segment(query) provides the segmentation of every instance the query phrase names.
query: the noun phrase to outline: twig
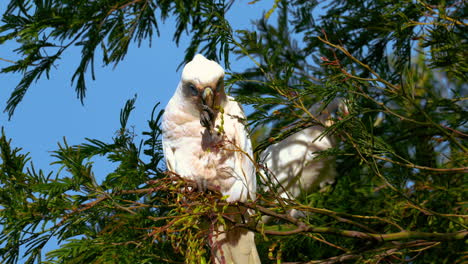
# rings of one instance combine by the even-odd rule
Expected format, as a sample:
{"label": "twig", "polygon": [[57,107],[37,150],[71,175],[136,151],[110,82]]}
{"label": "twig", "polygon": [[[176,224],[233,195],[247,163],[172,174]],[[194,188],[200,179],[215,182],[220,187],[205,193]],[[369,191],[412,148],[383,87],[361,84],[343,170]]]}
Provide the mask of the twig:
{"label": "twig", "polygon": [[272,211],[259,205],[248,203],[244,203],[238,202],[248,208],[260,211],[261,213],[281,219],[293,224],[297,227],[296,229],[287,231],[279,231],[265,230],[259,227],[253,227],[246,224],[239,224],[245,228],[251,229],[258,232],[273,235],[289,235],[307,232],[331,234],[336,235],[367,240],[371,240],[379,242],[396,241],[410,239],[429,239],[437,241],[444,241],[465,239],[468,235],[468,231],[464,230],[451,233],[435,233],[411,231],[403,231],[395,233],[381,234],[376,234],[328,227],[318,227],[306,224],[299,219],[297,219],[287,214],[279,214]]}
{"label": "twig", "polygon": [[346,252],[350,252],[350,250],[339,246],[332,243],[324,239],[318,237],[311,234],[305,234],[306,236],[311,237],[311,238],[323,243],[324,243],[330,246],[341,250]]}
{"label": "twig", "polygon": [[373,249],[364,251],[357,251],[351,252],[337,256],[326,259],[320,260],[314,260],[306,262],[283,262],[283,264],[328,264],[341,263],[350,260],[356,260],[362,258],[362,255],[368,253],[381,252],[374,256],[381,259],[388,256],[392,255],[398,252],[398,250],[403,249],[415,247],[419,247],[423,246],[424,248],[418,250],[414,250],[414,252],[418,251],[426,250],[432,247],[436,246],[441,243],[438,242],[414,241],[404,243],[400,243],[393,246],[389,246],[382,248]]}
{"label": "twig", "polygon": [[464,172],[468,172],[468,167],[454,168],[435,168],[417,165],[415,164],[408,164],[400,162],[387,158],[375,155],[372,155],[374,158],[392,163],[397,164],[397,165],[406,167],[432,171],[443,173],[453,172],[454,173]]}
{"label": "twig", "polygon": [[464,137],[468,137],[468,134],[465,134],[455,129],[449,127],[445,125],[443,125],[441,126],[449,130],[450,130],[455,133]]}
{"label": "twig", "polygon": [[380,77],[380,75],[375,72],[370,66],[362,62],[356,58],[343,47],[338,45],[333,44],[327,40],[322,38],[319,35],[317,38],[321,41],[328,45],[337,49],[344,53],[345,55],[366,69],[373,75],[377,78],[374,80],[380,82],[392,89],[388,91],[395,94],[397,90],[399,90],[398,87],[390,83],[384,79]]}
{"label": "twig", "polygon": [[420,4],[424,6],[430,13],[434,14],[438,14],[440,18],[447,20],[459,25],[468,26],[468,24],[452,18],[443,14],[439,13],[438,13],[431,7],[427,4],[420,0],[417,0]]}
{"label": "twig", "polygon": [[11,60],[5,59],[0,57],[0,60],[11,63],[13,63],[13,64],[17,62]]}

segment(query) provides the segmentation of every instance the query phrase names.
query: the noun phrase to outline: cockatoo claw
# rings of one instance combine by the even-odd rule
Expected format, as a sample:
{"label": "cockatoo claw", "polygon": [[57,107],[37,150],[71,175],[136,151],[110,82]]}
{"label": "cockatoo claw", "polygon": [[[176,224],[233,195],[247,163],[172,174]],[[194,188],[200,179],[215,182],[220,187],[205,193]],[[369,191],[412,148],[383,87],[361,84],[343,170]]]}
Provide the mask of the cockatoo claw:
{"label": "cockatoo claw", "polygon": [[204,104],[202,104],[202,109],[200,118],[200,122],[203,127],[207,128],[211,135],[212,127],[213,129],[214,117],[214,111],[208,106]]}

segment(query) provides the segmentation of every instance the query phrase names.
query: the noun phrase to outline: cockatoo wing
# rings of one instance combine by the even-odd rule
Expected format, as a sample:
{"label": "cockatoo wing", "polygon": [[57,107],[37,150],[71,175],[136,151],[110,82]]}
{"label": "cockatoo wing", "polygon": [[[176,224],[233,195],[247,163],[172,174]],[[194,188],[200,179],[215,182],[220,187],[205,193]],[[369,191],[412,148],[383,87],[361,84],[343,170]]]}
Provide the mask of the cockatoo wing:
{"label": "cockatoo wing", "polygon": [[236,176],[236,180],[227,194],[229,195],[228,200],[229,202],[240,201],[244,202],[248,200],[255,200],[256,186],[255,166],[253,162],[253,151],[250,138],[244,124],[245,120],[245,115],[243,110],[239,103],[233,100],[233,98],[228,96],[228,101],[224,108],[223,123],[223,128],[229,140],[231,140],[232,145],[235,155],[232,166],[234,169],[234,173]]}

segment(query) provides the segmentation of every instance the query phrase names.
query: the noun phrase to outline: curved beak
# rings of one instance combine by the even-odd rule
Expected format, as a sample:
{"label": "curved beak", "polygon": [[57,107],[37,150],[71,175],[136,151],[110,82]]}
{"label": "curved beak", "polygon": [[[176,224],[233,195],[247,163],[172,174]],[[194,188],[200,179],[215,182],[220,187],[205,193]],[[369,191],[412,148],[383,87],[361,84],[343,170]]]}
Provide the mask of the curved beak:
{"label": "curved beak", "polygon": [[214,93],[211,87],[205,87],[202,94],[202,104],[203,104],[211,108],[211,110],[213,110],[214,100]]}

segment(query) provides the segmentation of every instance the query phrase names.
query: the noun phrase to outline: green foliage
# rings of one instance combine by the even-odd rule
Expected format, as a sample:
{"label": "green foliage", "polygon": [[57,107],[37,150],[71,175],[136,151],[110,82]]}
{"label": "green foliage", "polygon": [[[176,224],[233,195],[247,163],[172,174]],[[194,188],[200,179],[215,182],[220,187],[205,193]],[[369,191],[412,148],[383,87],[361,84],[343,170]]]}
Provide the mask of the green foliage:
{"label": "green foliage", "polygon": [[[467,78],[465,49],[466,39],[466,7],[460,2],[448,1],[437,6],[413,1],[329,1],[320,21],[313,11],[318,3],[313,1],[280,1],[277,22],[273,23],[265,17],[257,21],[257,31],[238,31],[237,54],[253,59],[255,66],[232,76],[235,87],[231,89],[240,101],[255,108],[248,119],[255,128],[253,135],[262,142],[256,142],[257,152],[295,132],[311,125],[317,125],[317,119],[306,110],[315,102],[329,103],[333,98],[344,98],[348,105],[350,115],[338,117],[325,133],[332,133],[342,141],[338,147],[321,153],[317,159],[329,156],[337,156],[338,179],[332,189],[323,193],[313,193],[301,200],[292,202],[290,206],[314,212],[304,223],[311,226],[328,226],[377,233],[390,233],[405,230],[417,230],[427,232],[453,232],[466,229],[466,205],[463,198],[466,193],[465,174],[467,169],[466,118],[466,98]],[[388,245],[373,245],[333,235],[309,234],[280,237],[270,249],[279,254],[277,258],[287,261],[306,262],[315,259],[326,259],[332,263],[341,261],[377,263],[382,260],[391,261],[414,258],[413,263],[449,263],[463,258],[463,242],[450,243],[451,249],[447,246],[425,251],[424,257],[417,257],[412,244],[407,244],[395,253]],[[326,208],[338,213],[350,213],[354,215],[327,215],[312,208]],[[277,197],[269,189],[264,198],[268,205],[274,204]],[[277,205],[275,210],[284,211],[284,206]],[[259,136],[257,130],[266,135]]]}
{"label": "green foliage", "polygon": [[[62,165],[61,173],[53,177],[51,173],[45,177],[42,171],[37,172],[32,169],[26,169],[27,155],[20,154],[18,149],[12,149],[4,134],[1,139],[2,162],[0,169],[2,180],[1,216],[3,229],[0,243],[3,245],[2,256],[4,264],[18,261],[20,245],[26,247],[26,255],[30,255],[27,263],[40,262],[40,250],[53,235],[63,243],[61,248],[48,253],[50,260],[44,263],[81,263],[108,262],[111,258],[119,263],[155,263],[155,252],[162,251],[157,256],[163,264],[165,258],[172,258],[169,242],[162,241],[154,243],[148,233],[164,221],[151,220],[151,216],[161,216],[167,214],[171,209],[166,206],[170,203],[160,201],[165,191],[156,192],[155,182],[163,176],[158,168],[161,159],[159,123],[161,112],[149,121],[150,131],[143,133],[149,137],[143,144],[145,153],[159,152],[147,163],[142,163],[139,159],[140,150],[133,141],[133,135],[125,128],[136,98],[128,101],[121,112],[121,127],[111,143],[88,139],[88,143],[70,147],[65,141],[53,155],[57,158],[56,163]],[[102,183],[97,182],[93,170],[92,156],[103,155],[111,162],[119,164],[114,172],[108,174]],[[127,208],[133,200],[135,204]]]}
{"label": "green foliage", "polygon": [[[178,25],[174,36],[177,43],[183,31],[190,29],[194,32],[191,46],[187,50],[186,59],[190,59],[197,50],[202,50],[212,58],[228,57],[229,51],[252,60],[254,66],[239,73],[232,73],[226,83],[238,101],[254,107],[248,118],[257,156],[269,146],[307,127],[324,126],[324,135],[333,136],[340,141],[337,147],[318,153],[317,160],[333,156],[336,160],[338,176],[334,185],[325,190],[309,193],[296,200],[286,200],[279,197],[275,188],[268,190],[259,187],[257,203],[240,204],[256,212],[247,223],[235,223],[257,232],[256,242],[263,262],[332,263],[457,263],[466,259],[465,243],[466,235],[467,109],[466,4],[462,1],[326,1],[276,1],[271,10],[258,21],[256,30],[232,32],[223,16],[231,3],[203,1],[75,1],[12,1],[3,18],[1,42],[17,38],[22,44],[19,51],[23,59],[2,71],[23,73],[23,79],[12,95],[8,108],[10,114],[32,82],[48,71],[70,44],[81,46],[83,57],[74,76],[79,97],[84,97],[84,73],[92,66],[96,47],[101,46],[105,65],[123,60],[131,41],[141,42],[157,31],[156,8],[163,19],[176,14]],[[65,140],[53,154],[62,169],[57,173],[45,173],[28,164],[30,157],[13,147],[3,131],[0,140],[0,215],[2,230],[0,237],[2,263],[17,263],[21,248],[29,263],[165,263],[169,262],[208,263],[210,258],[209,238],[214,224],[226,224],[236,205],[228,206],[214,189],[204,193],[191,190],[192,183],[182,181],[164,168],[159,123],[163,112],[154,108],[141,142],[135,142],[135,135],[128,128],[128,119],[137,97],[127,102],[120,114],[120,128],[110,142],[88,139],[82,144],[70,147]],[[350,112],[333,115],[330,126],[320,121],[308,108],[319,101],[323,108],[335,98],[343,98]],[[117,167],[100,182],[94,176],[92,158],[99,155],[104,156]],[[47,253],[46,261],[41,259],[42,248],[53,236],[61,242],[59,249]],[[287,213],[291,208],[311,213],[302,219],[290,218]],[[264,225],[258,221],[267,214],[274,220]],[[55,51],[52,56],[45,55],[45,49]],[[277,15],[277,22],[271,22],[272,12]],[[263,168],[262,160],[258,160],[259,169]]]}

